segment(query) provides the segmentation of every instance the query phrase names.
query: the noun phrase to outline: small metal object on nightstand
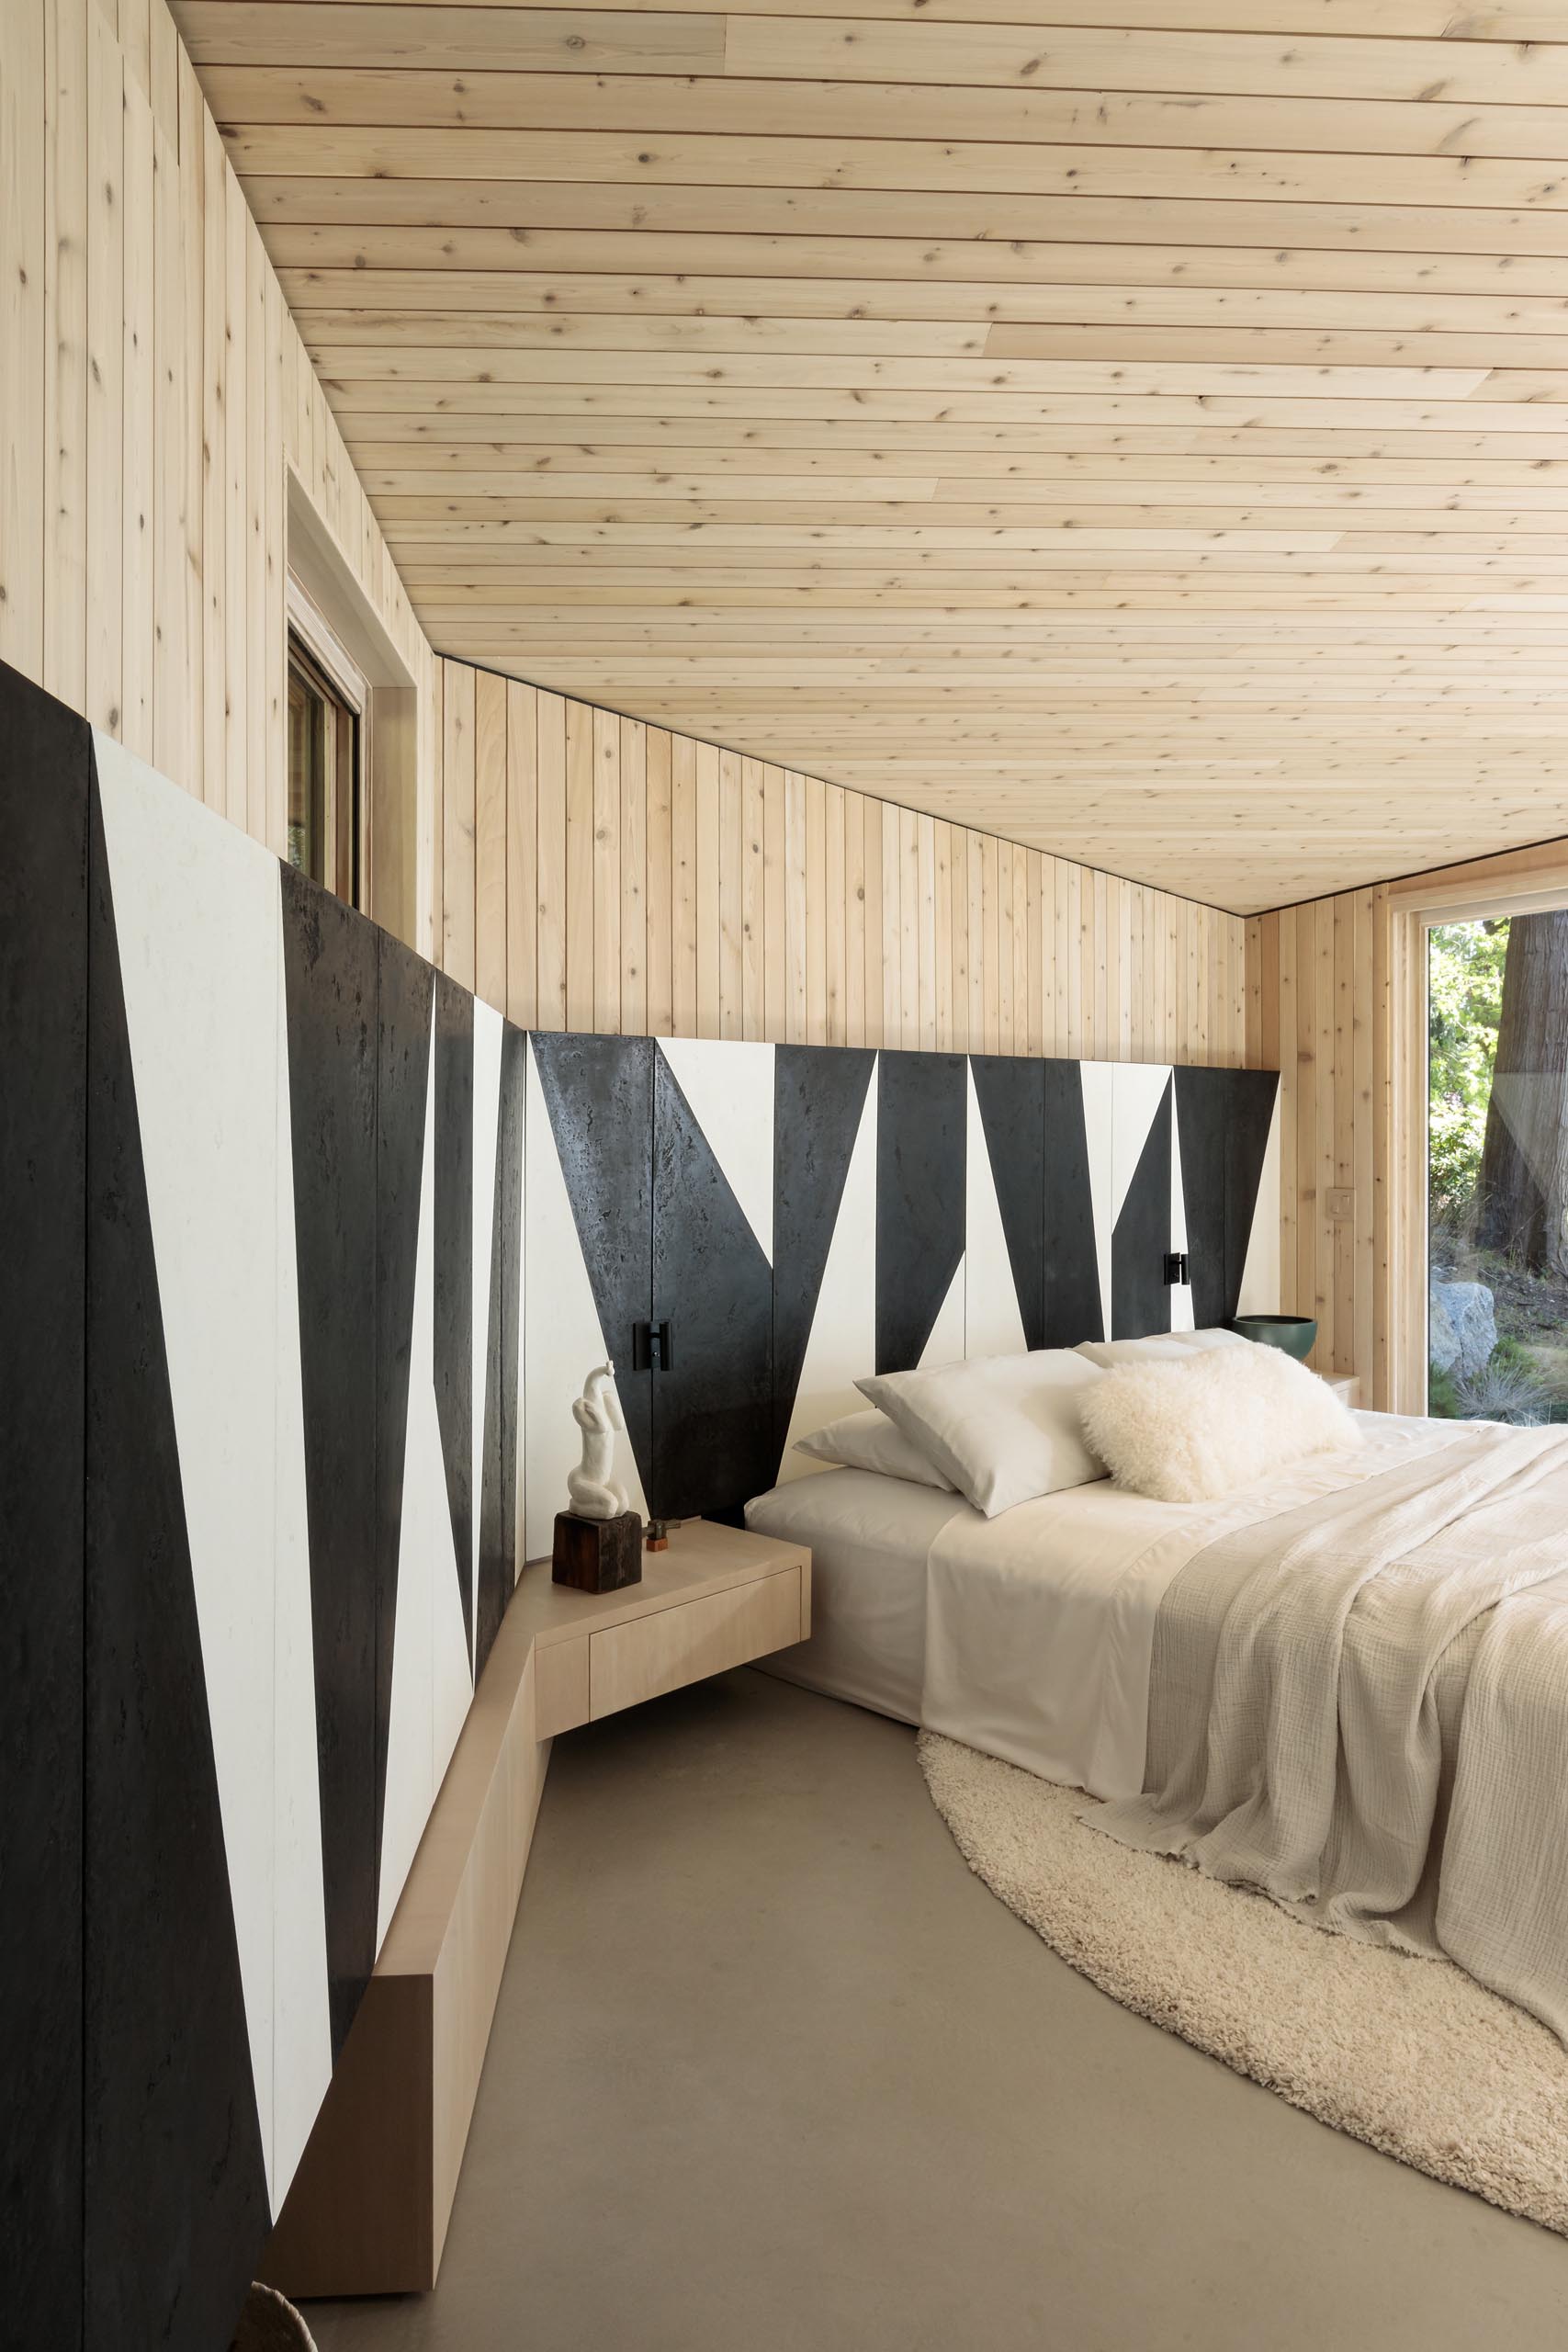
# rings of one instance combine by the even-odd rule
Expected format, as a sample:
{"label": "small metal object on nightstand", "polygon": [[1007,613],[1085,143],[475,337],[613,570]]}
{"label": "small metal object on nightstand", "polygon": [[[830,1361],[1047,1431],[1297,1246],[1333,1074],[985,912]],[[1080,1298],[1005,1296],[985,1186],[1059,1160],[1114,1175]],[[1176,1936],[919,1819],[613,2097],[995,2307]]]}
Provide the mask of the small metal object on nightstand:
{"label": "small metal object on nightstand", "polygon": [[650,1518],[647,1523],[645,1537],[645,1548],[651,1553],[665,1553],[669,1547],[669,1531],[667,1522],[662,1520]]}

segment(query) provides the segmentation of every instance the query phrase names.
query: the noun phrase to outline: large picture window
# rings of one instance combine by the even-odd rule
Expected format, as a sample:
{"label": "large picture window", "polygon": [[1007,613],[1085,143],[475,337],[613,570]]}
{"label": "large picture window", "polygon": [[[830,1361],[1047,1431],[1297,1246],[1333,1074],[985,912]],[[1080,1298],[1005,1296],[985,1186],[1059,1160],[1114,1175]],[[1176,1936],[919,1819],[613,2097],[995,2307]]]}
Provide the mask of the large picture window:
{"label": "large picture window", "polygon": [[1427,930],[1428,1412],[1442,1417],[1531,1424],[1568,1420],[1568,910],[1477,914]]}

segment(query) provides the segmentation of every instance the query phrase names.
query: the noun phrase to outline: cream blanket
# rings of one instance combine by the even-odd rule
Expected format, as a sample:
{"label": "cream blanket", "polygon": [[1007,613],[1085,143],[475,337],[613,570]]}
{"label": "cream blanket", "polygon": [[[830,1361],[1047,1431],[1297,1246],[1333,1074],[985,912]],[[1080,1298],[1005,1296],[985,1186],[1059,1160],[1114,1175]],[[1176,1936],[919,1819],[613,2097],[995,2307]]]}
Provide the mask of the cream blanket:
{"label": "cream blanket", "polygon": [[1568,1441],[1561,1431],[1480,1426],[1432,1455],[1222,1537],[1181,1571],[1163,1600],[1155,1634],[1145,1793],[1085,1816],[1129,1846],[1181,1856],[1213,1878],[1257,1888],[1319,1927],[1450,1958],[1568,2036]]}

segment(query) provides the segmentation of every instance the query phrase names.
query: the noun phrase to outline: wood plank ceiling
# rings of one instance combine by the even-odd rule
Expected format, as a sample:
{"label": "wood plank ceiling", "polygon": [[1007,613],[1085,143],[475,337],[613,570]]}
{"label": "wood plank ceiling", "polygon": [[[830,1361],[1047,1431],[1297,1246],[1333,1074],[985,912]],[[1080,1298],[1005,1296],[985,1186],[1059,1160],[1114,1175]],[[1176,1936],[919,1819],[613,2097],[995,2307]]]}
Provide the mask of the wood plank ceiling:
{"label": "wood plank ceiling", "polygon": [[1568,0],[1457,10],[1449,0],[734,0],[723,10],[342,0],[176,0],[176,14],[252,206],[423,622],[438,648],[899,801],[1243,911],[1568,831]]}

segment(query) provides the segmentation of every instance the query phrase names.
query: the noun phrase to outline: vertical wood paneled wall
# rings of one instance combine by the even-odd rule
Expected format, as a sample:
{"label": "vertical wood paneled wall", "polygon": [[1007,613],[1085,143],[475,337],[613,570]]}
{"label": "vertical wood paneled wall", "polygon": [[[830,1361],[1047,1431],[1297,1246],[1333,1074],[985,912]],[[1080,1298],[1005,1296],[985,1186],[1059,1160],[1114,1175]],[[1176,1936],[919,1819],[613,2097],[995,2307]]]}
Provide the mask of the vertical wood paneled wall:
{"label": "vertical wood paneled wall", "polygon": [[164,0],[0,0],[0,655],[274,849],[285,849],[284,677],[287,471],[290,462],[418,685],[427,684],[432,659],[313,372]]}
{"label": "vertical wood paneled wall", "polygon": [[438,831],[442,963],[458,979],[522,1024],[615,1032],[1240,1065],[1246,1043],[1245,928],[1241,919],[453,661],[440,663],[443,754]]}
{"label": "vertical wood paneled wall", "polygon": [[1379,1252],[1387,1250],[1382,1175],[1385,1161],[1375,1109],[1387,1091],[1387,887],[1351,891],[1254,918],[1247,922],[1247,1062],[1281,1071],[1281,1306],[1287,1311],[1316,1317],[1321,1329],[1311,1362],[1318,1369],[1357,1374],[1368,1384],[1367,1403],[1378,1380],[1385,1331],[1377,1309]]}

